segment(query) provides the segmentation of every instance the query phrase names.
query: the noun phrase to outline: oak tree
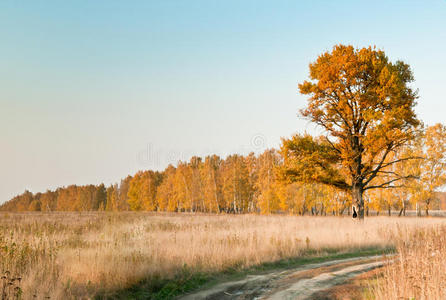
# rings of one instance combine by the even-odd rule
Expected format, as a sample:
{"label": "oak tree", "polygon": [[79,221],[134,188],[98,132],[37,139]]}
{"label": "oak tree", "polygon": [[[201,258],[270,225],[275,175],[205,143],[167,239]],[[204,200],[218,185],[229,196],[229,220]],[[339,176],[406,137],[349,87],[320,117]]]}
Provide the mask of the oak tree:
{"label": "oak tree", "polygon": [[[284,166],[283,173],[289,181],[310,181],[329,185],[351,192],[360,219],[364,218],[364,207],[363,194],[367,189],[397,187],[400,181],[410,176],[410,174],[399,174],[388,170],[390,166],[402,160],[414,159],[411,156],[388,161],[389,154],[397,150],[414,138],[420,123],[414,111],[417,94],[409,85],[414,79],[409,66],[401,61],[391,62],[384,52],[373,47],[357,49],[352,46],[336,45],[332,51],[321,54],[316,61],[310,64],[310,79],[298,85],[301,94],[309,96],[307,107],[301,110],[301,115],[322,128],[324,135],[317,137],[298,134],[289,139],[283,139],[281,150],[284,157]],[[388,175],[388,180],[379,184],[372,184],[373,179],[382,174]]]}

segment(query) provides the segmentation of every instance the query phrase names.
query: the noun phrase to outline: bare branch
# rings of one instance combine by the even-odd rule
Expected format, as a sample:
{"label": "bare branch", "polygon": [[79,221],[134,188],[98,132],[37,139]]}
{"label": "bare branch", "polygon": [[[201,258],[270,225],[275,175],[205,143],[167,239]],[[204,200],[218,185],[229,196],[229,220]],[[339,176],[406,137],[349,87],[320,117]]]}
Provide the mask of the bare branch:
{"label": "bare branch", "polygon": [[325,138],[327,141],[332,147],[332,148],[340,154],[341,154],[341,151],[336,147],[335,146],[329,139],[326,135]]}
{"label": "bare branch", "polygon": [[379,188],[393,188],[396,186],[391,186],[390,184],[394,182],[401,181],[399,180],[411,179],[415,179],[418,177],[411,175],[407,175],[409,176],[405,176],[393,179],[384,183],[378,185],[370,186],[363,189],[365,190]]}

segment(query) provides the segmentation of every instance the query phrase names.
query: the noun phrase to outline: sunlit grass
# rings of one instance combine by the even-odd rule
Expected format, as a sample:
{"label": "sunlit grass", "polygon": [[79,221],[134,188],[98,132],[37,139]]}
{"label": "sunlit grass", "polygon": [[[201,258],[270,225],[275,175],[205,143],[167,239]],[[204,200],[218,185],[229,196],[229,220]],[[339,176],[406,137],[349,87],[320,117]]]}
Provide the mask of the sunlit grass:
{"label": "sunlit grass", "polygon": [[442,225],[434,228],[424,229],[418,229],[415,231],[400,230],[395,237],[398,254],[393,263],[388,265],[383,271],[378,280],[372,282],[372,293],[376,299],[433,299],[446,299],[446,263],[445,259],[446,255],[446,226]]}
{"label": "sunlit grass", "polygon": [[298,257],[311,250],[322,255],[329,249],[336,249],[340,251],[353,251],[366,248],[386,248],[393,245],[394,239],[389,238],[402,230],[409,232],[417,228],[443,223],[443,219],[370,217],[361,224],[349,218],[323,217],[302,217],[278,215],[269,216],[249,215],[204,215],[182,214],[128,213],[97,213],[2,213],[0,221],[0,246],[2,257],[0,264],[1,272],[10,271],[12,275],[22,277],[20,285],[25,299],[35,295],[39,298],[65,299],[69,298],[90,297],[99,292],[104,294],[129,288],[142,280],[146,281],[173,278],[187,268],[188,272],[217,272],[233,268],[240,269],[281,259]]}

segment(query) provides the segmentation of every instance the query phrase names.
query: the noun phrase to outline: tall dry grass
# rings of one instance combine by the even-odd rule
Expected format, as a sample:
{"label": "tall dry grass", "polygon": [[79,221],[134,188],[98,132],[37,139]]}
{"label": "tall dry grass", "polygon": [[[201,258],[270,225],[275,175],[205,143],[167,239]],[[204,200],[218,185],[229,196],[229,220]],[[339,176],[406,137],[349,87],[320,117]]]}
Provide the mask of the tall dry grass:
{"label": "tall dry grass", "polygon": [[242,268],[270,261],[299,256],[309,249],[322,252],[327,248],[349,251],[366,247],[387,247],[394,244],[392,237],[402,231],[409,232],[443,223],[443,219],[391,218],[383,217],[366,219],[362,225],[348,218],[241,215],[202,215],[180,214],[128,213],[96,213],[4,213],[0,215],[0,248],[1,254],[0,271],[10,271],[13,276],[20,276],[23,296],[26,300],[35,294],[39,300],[48,297],[54,299],[89,298],[97,293],[125,289],[143,279],[172,278],[186,267],[192,272],[211,272],[234,268]]}
{"label": "tall dry grass", "polygon": [[398,254],[393,263],[388,265],[384,270],[381,277],[372,285],[372,291],[376,299],[406,299],[429,300],[439,300],[446,299],[446,226],[442,225],[432,228],[422,229],[418,229],[414,231],[400,230],[396,236]]}

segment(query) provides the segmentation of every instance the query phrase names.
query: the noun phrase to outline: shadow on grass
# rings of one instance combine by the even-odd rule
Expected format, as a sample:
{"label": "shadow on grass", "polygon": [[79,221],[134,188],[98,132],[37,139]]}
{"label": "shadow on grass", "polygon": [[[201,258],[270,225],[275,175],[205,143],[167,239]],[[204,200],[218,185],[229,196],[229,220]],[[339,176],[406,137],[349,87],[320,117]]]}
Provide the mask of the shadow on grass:
{"label": "shadow on grass", "polygon": [[115,291],[99,292],[95,299],[165,299],[170,299],[200,289],[205,289],[222,282],[242,279],[249,274],[259,274],[271,272],[277,270],[285,270],[312,263],[319,263],[331,260],[386,254],[390,254],[395,252],[395,248],[378,248],[363,248],[348,252],[336,249],[307,250],[298,257],[269,262],[247,268],[243,268],[236,265],[220,272],[211,273],[207,272],[197,272],[186,265],[178,272],[174,278],[168,279],[164,279],[159,277],[143,280],[127,289]]}

